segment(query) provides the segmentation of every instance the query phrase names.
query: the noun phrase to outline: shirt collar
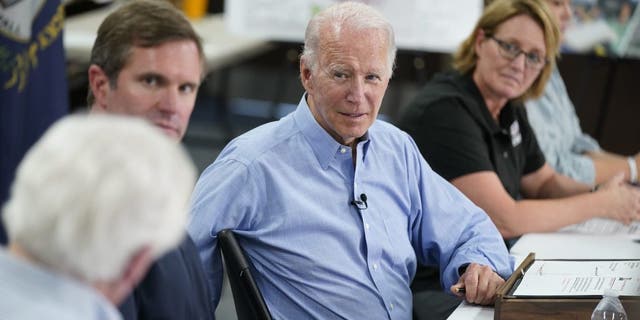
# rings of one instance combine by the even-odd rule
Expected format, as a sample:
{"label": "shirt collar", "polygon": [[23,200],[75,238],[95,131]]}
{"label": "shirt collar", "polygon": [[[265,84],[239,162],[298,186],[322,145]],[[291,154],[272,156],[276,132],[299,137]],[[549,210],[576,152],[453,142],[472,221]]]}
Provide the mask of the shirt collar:
{"label": "shirt collar", "polygon": [[[344,154],[339,151],[343,148],[347,148],[349,152],[347,155],[351,155],[351,148],[338,143],[324,128],[323,129],[313,116],[306,101],[307,94],[304,93],[293,115],[296,122],[302,133],[308,141],[318,161],[323,169],[327,169],[332,160],[339,154]],[[365,154],[369,141],[369,133],[367,132],[360,140],[366,143],[363,149]]]}

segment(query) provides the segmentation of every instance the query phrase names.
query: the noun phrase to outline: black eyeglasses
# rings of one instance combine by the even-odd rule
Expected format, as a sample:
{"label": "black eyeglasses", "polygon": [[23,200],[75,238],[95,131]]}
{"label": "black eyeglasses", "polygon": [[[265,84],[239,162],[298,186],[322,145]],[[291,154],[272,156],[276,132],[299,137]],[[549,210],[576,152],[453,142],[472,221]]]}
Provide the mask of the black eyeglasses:
{"label": "black eyeglasses", "polygon": [[524,54],[525,58],[525,66],[531,69],[538,70],[542,69],[548,62],[546,58],[542,57],[537,53],[523,51],[520,47],[514,44],[498,39],[493,36],[488,36],[488,38],[494,40],[498,45],[499,51],[503,57],[512,60],[516,59],[520,54]]}

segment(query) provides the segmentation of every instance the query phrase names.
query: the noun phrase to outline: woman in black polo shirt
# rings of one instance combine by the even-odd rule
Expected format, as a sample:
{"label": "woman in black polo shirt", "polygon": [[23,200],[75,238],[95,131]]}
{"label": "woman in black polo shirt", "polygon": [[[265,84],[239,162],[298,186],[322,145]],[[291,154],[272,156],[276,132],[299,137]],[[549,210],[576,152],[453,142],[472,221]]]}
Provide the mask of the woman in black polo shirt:
{"label": "woman in black polo shirt", "polygon": [[612,178],[596,193],[589,193],[593,186],[581,184],[557,173],[546,163],[527,120],[522,101],[541,94],[553,68],[554,58],[558,51],[560,36],[552,17],[542,2],[534,0],[497,0],[488,6],[471,34],[463,43],[454,57],[454,71],[438,75],[420,92],[408,107],[400,126],[412,135],[430,165],[488,213],[505,239],[517,237],[524,233],[553,231],[595,217],[607,217],[627,223],[640,218],[640,191],[624,184],[622,175]]}

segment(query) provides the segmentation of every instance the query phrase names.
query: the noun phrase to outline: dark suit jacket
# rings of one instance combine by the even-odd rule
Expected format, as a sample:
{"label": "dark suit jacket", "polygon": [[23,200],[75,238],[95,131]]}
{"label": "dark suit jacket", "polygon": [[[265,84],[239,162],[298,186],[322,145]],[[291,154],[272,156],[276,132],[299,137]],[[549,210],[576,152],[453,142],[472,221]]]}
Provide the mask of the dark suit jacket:
{"label": "dark suit jacket", "polygon": [[133,294],[128,297],[119,308],[125,320],[142,320],[157,319],[178,320],[187,319],[199,320],[214,319],[214,313],[203,267],[196,248],[191,238],[187,235],[179,247],[167,253],[152,265],[144,279],[134,290]]}

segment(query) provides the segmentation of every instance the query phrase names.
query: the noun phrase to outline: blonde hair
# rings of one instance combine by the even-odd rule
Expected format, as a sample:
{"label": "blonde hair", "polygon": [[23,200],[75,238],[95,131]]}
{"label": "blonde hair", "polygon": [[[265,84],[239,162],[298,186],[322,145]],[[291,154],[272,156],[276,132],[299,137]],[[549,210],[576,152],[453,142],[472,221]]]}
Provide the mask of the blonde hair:
{"label": "blonde hair", "polygon": [[544,35],[546,50],[546,59],[548,62],[541,71],[538,77],[533,83],[522,95],[514,100],[526,100],[532,98],[539,97],[544,91],[545,86],[551,74],[555,64],[555,59],[559,53],[560,42],[561,38],[559,29],[552,15],[543,0],[497,0],[491,2],[485,9],[482,15],[475,26],[473,31],[463,42],[454,55],[453,62],[453,67],[460,72],[464,74],[472,73],[475,69],[477,61],[477,54],[475,50],[475,40],[481,30],[487,35],[493,35],[499,26],[506,21],[515,16],[522,15],[526,15],[532,18],[541,28]]}

